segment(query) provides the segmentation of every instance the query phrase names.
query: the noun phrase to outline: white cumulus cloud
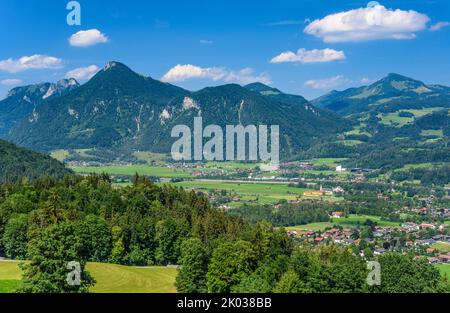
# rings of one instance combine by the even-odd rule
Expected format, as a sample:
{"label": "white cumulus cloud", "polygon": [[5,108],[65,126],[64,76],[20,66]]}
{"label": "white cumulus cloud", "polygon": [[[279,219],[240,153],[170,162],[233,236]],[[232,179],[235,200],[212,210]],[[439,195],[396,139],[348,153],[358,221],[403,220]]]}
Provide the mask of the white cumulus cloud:
{"label": "white cumulus cloud", "polygon": [[315,80],[310,80],[305,82],[305,85],[311,88],[316,89],[331,89],[344,85],[351,83],[351,80],[346,78],[342,75],[338,75],[333,77],[323,79]]}
{"label": "white cumulus cloud", "polygon": [[346,57],[344,52],[328,48],[324,49],[318,49],[308,50],[301,48],[296,52],[288,51],[284,52],[274,58],[269,62],[274,63],[283,63],[287,62],[304,63],[322,63],[335,61],[340,60],[345,60]]}
{"label": "white cumulus cloud", "polygon": [[32,69],[57,69],[62,67],[62,60],[58,58],[45,55],[40,55],[36,54],[31,56],[24,56],[18,59],[14,59],[10,58],[5,60],[0,60],[0,70],[5,71],[11,73],[15,73],[24,71]]}
{"label": "white cumulus cloud", "polygon": [[361,8],[329,15],[321,19],[313,20],[304,30],[305,33],[320,38],[327,43],[340,42],[353,42],[386,39],[414,39],[416,36],[415,32],[425,30],[430,19],[427,15],[411,10],[388,9],[382,5],[372,2],[365,8]]}
{"label": "white cumulus cloud", "polygon": [[221,81],[231,83],[248,84],[254,82],[259,82],[267,84],[270,84],[270,78],[266,73],[254,74],[254,70],[250,68],[246,68],[236,71],[231,71],[223,67],[209,67],[205,68],[189,64],[183,65],[179,64],[169,70],[161,79],[162,81],[169,82],[175,82],[184,81],[192,79],[210,79],[214,81]]}
{"label": "white cumulus cloud", "polygon": [[439,22],[431,26],[430,27],[430,31],[438,31],[442,29],[443,28],[450,26],[450,22],[444,21],[446,22]]}
{"label": "white cumulus cloud", "polygon": [[99,70],[99,68],[95,65],[89,65],[91,66],[77,68],[66,73],[65,76],[67,78],[73,78],[77,80],[83,80],[92,78]]}
{"label": "white cumulus cloud", "polygon": [[0,84],[6,86],[14,86],[18,85],[22,83],[22,80],[18,79],[3,79],[5,80],[0,80]]}
{"label": "white cumulus cloud", "polygon": [[91,29],[84,31],[80,31],[72,35],[69,39],[70,45],[76,47],[86,47],[102,43],[106,43],[109,40],[106,35],[102,33],[97,29]]}

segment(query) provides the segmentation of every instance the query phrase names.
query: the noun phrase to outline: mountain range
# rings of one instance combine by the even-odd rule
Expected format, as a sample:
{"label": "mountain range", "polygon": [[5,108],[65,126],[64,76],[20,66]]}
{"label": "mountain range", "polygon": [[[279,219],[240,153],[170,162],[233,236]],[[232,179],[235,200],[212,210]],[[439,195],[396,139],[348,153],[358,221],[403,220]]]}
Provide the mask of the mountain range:
{"label": "mountain range", "polygon": [[204,124],[231,125],[247,125],[252,124],[279,125],[283,135],[280,139],[282,156],[293,158],[297,151],[308,148],[314,143],[325,139],[348,128],[348,123],[336,114],[329,111],[316,108],[302,97],[285,94],[273,88],[260,84],[254,84],[244,87],[234,84],[212,87],[193,92],[137,74],[120,62],[110,62],[87,83],[61,96],[49,99],[36,106],[34,111],[13,128],[7,138],[20,145],[46,152],[56,149],[79,149],[96,147],[134,151],[169,152],[175,139],[170,138],[171,130],[175,125],[183,124],[191,127],[195,116],[202,116]]}
{"label": "mountain range", "polygon": [[205,88],[194,92],[138,74],[122,63],[113,61],[109,63],[86,83],[80,86],[74,79],[64,80],[56,84],[44,84],[14,88],[6,99],[0,102],[0,136],[19,145],[47,153],[58,149],[73,150],[96,150],[94,154],[108,156],[109,160],[120,159],[137,151],[168,153],[175,139],[170,137],[172,127],[182,124],[193,128],[194,117],[202,116],[204,125],[213,124],[223,127],[227,125],[280,125],[280,147],[282,159],[295,159],[317,157],[346,157],[358,162],[363,159],[366,164],[374,164],[373,155],[379,153],[385,159],[396,154],[398,165],[410,158],[399,152],[399,146],[409,153],[421,152],[424,160],[431,155],[438,155],[434,159],[441,159],[448,151],[446,144],[450,131],[450,87],[428,84],[397,74],[392,74],[370,85],[341,91],[335,91],[311,101],[297,95],[286,94],[275,88],[259,83],[254,83],[244,86],[233,84]]}
{"label": "mountain range", "polygon": [[334,111],[342,115],[349,115],[368,112],[382,112],[386,113],[393,112],[404,109],[417,109],[433,107],[450,107],[450,88],[439,85],[427,85],[420,81],[416,80],[397,74],[389,74],[388,76],[368,86],[364,86],[357,88],[352,88],[342,91],[333,91],[312,101],[314,105]]}
{"label": "mountain range", "polygon": [[79,87],[79,83],[74,79],[64,79],[54,83],[44,83],[14,88],[15,89],[10,90],[6,98],[0,102],[0,137],[5,137],[14,126],[23,119],[31,115],[36,109],[39,104],[46,100],[63,95],[68,92]]}

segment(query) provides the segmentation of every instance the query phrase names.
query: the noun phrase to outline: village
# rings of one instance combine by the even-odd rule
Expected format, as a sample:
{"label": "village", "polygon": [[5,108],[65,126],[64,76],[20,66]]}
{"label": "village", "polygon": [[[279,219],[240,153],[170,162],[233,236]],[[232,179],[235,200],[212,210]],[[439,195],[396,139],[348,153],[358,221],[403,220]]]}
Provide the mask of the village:
{"label": "village", "polygon": [[[429,264],[445,264],[450,263],[450,241],[449,226],[445,224],[440,224],[424,223],[418,224],[411,222],[403,222],[400,227],[390,226],[378,226],[369,219],[366,223],[352,227],[343,227],[336,223],[336,225],[322,230],[310,230],[306,229],[298,231],[294,230],[287,231],[289,236],[300,242],[307,242],[316,245],[343,244],[356,248],[362,257],[367,257],[375,255],[380,255],[390,252],[413,253],[418,258],[426,258]],[[342,212],[333,212],[329,215],[336,220],[342,218]]]}

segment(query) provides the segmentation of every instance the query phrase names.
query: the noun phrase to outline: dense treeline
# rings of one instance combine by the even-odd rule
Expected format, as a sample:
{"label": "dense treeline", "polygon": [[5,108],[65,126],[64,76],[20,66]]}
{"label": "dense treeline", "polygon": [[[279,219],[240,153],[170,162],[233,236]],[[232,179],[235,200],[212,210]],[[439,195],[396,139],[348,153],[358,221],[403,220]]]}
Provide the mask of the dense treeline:
{"label": "dense treeline", "polygon": [[[31,263],[25,266],[23,292],[69,292],[75,290],[65,283],[67,262],[78,261],[83,269],[86,261],[107,262],[131,265],[159,265],[176,264],[180,255],[180,247],[183,240],[193,236],[207,243],[220,237],[233,238],[244,228],[241,221],[211,207],[206,198],[195,193],[172,187],[158,187],[145,178],[137,176],[132,187],[120,189],[113,188],[108,176],[90,176],[85,178],[79,177],[67,177],[62,181],[46,178],[39,179],[31,183],[5,184],[0,187],[0,255],[15,259],[30,259]],[[85,285],[74,289],[85,292],[93,282],[86,273]],[[50,269],[58,269],[57,274]]]}
{"label": "dense treeline", "polygon": [[[340,139],[360,141],[360,144],[348,146],[335,141],[319,142],[298,156],[303,159],[322,157],[349,158],[344,164],[347,168],[356,167],[363,167],[384,170],[390,170],[400,168],[407,164],[412,164],[434,162],[450,162],[450,149],[448,145],[450,133],[450,116],[447,108],[421,117],[414,118],[411,123],[403,125],[387,125],[382,122],[378,111],[356,115],[352,119],[364,118],[364,126],[360,127],[361,134],[342,134]],[[402,110],[399,114],[403,117],[411,117],[411,113]],[[440,131],[433,134],[425,134],[429,130]]]}
{"label": "dense treeline", "polygon": [[6,182],[17,181],[25,178],[30,180],[35,179],[41,176],[51,176],[57,178],[63,178],[64,176],[72,173],[70,170],[65,168],[63,164],[55,160],[48,156],[44,155],[22,148],[20,148],[6,141],[0,140],[0,183]]}
{"label": "dense treeline", "polygon": [[[378,288],[369,288],[365,281],[368,271],[364,260],[350,249],[341,247],[317,247],[299,244],[286,235],[286,230],[274,228],[270,222],[257,222],[253,225],[212,207],[203,195],[168,186],[159,187],[145,178],[136,176],[132,186],[125,188],[113,188],[107,175],[94,175],[86,177],[67,177],[61,181],[50,178],[42,178],[35,181],[0,185],[0,256],[16,259],[27,259],[23,266],[24,275],[19,292],[87,292],[96,282],[85,269],[86,261],[109,262],[130,265],[161,265],[176,264],[180,266],[175,286],[182,292],[370,292],[374,291],[399,292],[443,291],[446,287],[437,270],[432,266],[405,256],[397,255],[382,268],[382,276],[390,283]],[[72,285],[67,283],[68,271],[79,266],[81,283]],[[306,222],[321,216],[312,215],[315,208],[311,205],[304,208],[298,218]],[[396,271],[397,264],[403,264],[409,271]],[[264,218],[265,213],[257,218]]]}
{"label": "dense treeline", "polygon": [[446,162],[450,162],[450,148],[444,143],[429,144],[426,146],[412,145],[408,145],[393,141],[391,144],[381,143],[376,148],[376,144],[359,148],[367,151],[359,158],[345,162],[346,166],[353,167],[353,166],[357,167],[362,165],[369,168],[378,169],[394,169],[401,168],[407,164],[431,163]]}
{"label": "dense treeline", "polygon": [[252,205],[252,206],[247,205],[239,207],[230,211],[230,215],[240,217],[252,224],[256,223],[263,220],[271,222],[275,226],[290,226],[301,225],[316,222],[324,222],[329,221],[329,217],[328,213],[334,210],[338,210],[338,207],[325,203],[320,203],[310,201],[312,202],[303,202],[296,204],[284,203],[286,204],[281,204],[275,208],[271,205],[256,206]]}
{"label": "dense treeline", "polygon": [[391,179],[398,181],[413,180],[420,180],[421,184],[426,186],[431,185],[445,185],[450,183],[450,166],[448,165],[438,168],[429,169],[423,168],[419,168],[411,169],[407,171],[401,171],[395,172],[391,175]]}
{"label": "dense treeline", "polygon": [[47,178],[28,184],[5,184],[0,190],[0,235],[2,239],[0,247],[0,251],[8,257],[23,259],[27,257],[26,245],[42,234],[40,233],[51,226],[65,222],[74,225],[78,236],[87,240],[83,247],[86,260],[105,262],[112,261],[117,263],[138,265],[167,264],[175,264],[179,256],[179,247],[183,238],[195,236],[207,242],[220,236],[234,236],[243,225],[240,221],[212,208],[206,198],[193,192],[187,192],[181,189],[167,186],[160,188],[145,178],[137,176],[132,187],[121,189],[113,188],[107,176],[90,176],[86,178],[76,177],[68,177],[60,182]]}
{"label": "dense treeline", "polygon": [[[450,162],[450,149],[448,146],[448,141],[450,134],[450,116],[447,109],[430,114],[415,119],[413,123],[407,124],[401,127],[392,127],[382,124],[375,113],[371,114],[371,119],[367,120],[366,130],[373,134],[367,144],[359,145],[357,149],[357,153],[358,157],[348,162],[347,166],[362,166],[380,169],[394,169],[403,167],[406,164],[412,164],[434,162]],[[441,140],[434,142],[426,142],[422,132],[426,130],[442,130],[443,137],[437,136],[433,136]],[[403,112],[402,116],[406,114],[409,112]]]}
{"label": "dense treeline", "polygon": [[252,245],[251,241],[241,240],[221,243],[213,251],[209,251],[199,239],[191,239],[183,244],[180,262],[181,268],[176,282],[178,291],[192,293],[201,292],[278,293],[322,293],[326,292],[343,293],[379,292],[394,293],[449,292],[448,282],[441,277],[438,270],[422,260],[414,260],[413,256],[390,253],[376,258],[380,265],[380,284],[370,286],[366,281],[370,274],[365,261],[349,249],[339,246],[314,246],[306,245],[294,247],[267,224],[261,223],[253,229],[253,236],[259,235],[258,245]]}

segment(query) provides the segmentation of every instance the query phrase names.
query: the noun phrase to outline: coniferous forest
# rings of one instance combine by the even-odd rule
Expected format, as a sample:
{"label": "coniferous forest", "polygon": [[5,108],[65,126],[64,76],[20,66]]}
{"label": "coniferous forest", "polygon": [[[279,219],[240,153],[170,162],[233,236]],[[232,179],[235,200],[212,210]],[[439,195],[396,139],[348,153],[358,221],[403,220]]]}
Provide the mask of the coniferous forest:
{"label": "coniferous forest", "polygon": [[[24,273],[23,282],[18,292],[86,292],[96,283],[85,268],[86,261],[145,266],[179,264],[176,286],[179,292],[290,292],[448,292],[448,284],[441,276],[438,270],[424,261],[415,261],[411,255],[387,254],[377,258],[381,265],[384,285],[371,287],[365,282],[368,272],[365,260],[355,254],[347,247],[298,245],[288,236],[283,228],[275,229],[271,223],[262,221],[250,224],[237,217],[233,217],[211,206],[204,195],[172,187],[158,187],[146,178],[136,175],[132,186],[119,189],[113,188],[109,177],[105,175],[93,175],[85,177],[67,176],[62,180],[51,178],[41,178],[30,182],[3,184],[0,190],[0,224],[1,252],[9,258],[30,261],[22,265]],[[82,284],[72,287],[66,283],[66,264],[75,260],[81,264]],[[410,269],[406,275],[399,270],[403,265]]]}

